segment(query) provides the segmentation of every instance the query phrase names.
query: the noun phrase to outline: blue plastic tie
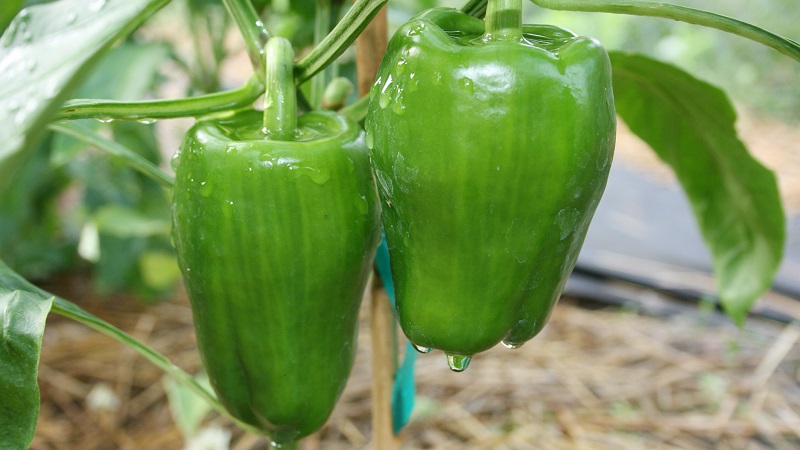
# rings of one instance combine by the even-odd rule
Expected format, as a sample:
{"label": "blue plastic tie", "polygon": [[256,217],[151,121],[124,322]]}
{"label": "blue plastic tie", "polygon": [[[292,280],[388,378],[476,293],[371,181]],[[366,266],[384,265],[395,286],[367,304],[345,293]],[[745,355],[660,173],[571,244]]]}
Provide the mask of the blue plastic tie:
{"label": "blue plastic tie", "polygon": [[[407,342],[404,358],[396,374],[393,386],[392,399],[392,418],[394,435],[397,435],[408,422],[413,409],[415,396],[414,365],[417,357],[417,353],[412,344]],[[384,234],[376,255],[376,263],[377,269],[393,309],[395,305],[395,295],[387,244]]]}

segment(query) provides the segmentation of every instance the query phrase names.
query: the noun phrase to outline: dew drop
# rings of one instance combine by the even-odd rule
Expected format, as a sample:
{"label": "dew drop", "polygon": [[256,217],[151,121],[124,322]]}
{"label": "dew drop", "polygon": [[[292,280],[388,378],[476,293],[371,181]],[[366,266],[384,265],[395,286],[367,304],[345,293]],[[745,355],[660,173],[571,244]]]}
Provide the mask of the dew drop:
{"label": "dew drop", "polygon": [[367,131],[365,136],[366,144],[369,149],[373,149],[374,147],[374,140],[373,135],[371,131]]}
{"label": "dew drop", "polygon": [[431,348],[423,347],[412,343],[412,345],[416,351],[423,354],[427,354],[431,352],[432,350]]}
{"label": "dew drop", "polygon": [[392,106],[392,110],[395,114],[402,115],[405,111],[406,106],[405,105],[403,94],[403,88],[398,88],[396,93],[395,100]]}
{"label": "dew drop", "polygon": [[390,92],[387,92],[392,84],[393,80],[391,74],[387,78],[386,82],[383,86],[380,93],[379,101],[379,105],[382,109],[386,108],[389,104],[391,100]]}
{"label": "dew drop", "polygon": [[396,71],[398,76],[403,74],[405,71],[407,66],[407,62],[404,58],[400,58],[397,63]]}
{"label": "dew drop", "polygon": [[466,356],[456,355],[447,354],[446,356],[448,365],[451,370],[455,372],[462,372],[467,369],[470,362],[471,358],[470,356]]}
{"label": "dew drop", "polygon": [[473,80],[467,77],[466,77],[459,79],[458,83],[461,88],[466,90],[469,94],[474,94],[474,85]]}
{"label": "dew drop", "polygon": [[225,218],[230,219],[232,215],[232,211],[234,203],[234,202],[230,200],[226,200],[223,208],[222,209],[223,214]]}
{"label": "dew drop", "polygon": [[30,59],[26,61],[25,65],[25,69],[29,72],[34,72],[35,70],[37,65],[37,61],[34,59]]}
{"label": "dew drop", "polygon": [[173,155],[173,156],[170,161],[170,165],[173,170],[173,171],[177,171],[180,164],[180,150]]}
{"label": "dew drop", "polygon": [[409,77],[410,81],[408,84],[409,90],[409,91],[413,92],[419,89],[420,80],[419,79],[415,79],[415,73],[411,73]]}
{"label": "dew drop", "polygon": [[415,24],[409,28],[408,33],[407,31],[408,36],[416,36],[423,32],[425,28],[425,24],[423,23],[417,23]]}
{"label": "dew drop", "polygon": [[201,181],[198,191],[202,197],[209,197],[213,190],[213,186],[210,182],[203,181],[202,183]]}
{"label": "dew drop", "polygon": [[382,91],[379,97],[379,105],[381,109],[385,109],[389,104],[391,99],[389,95],[383,92]]}
{"label": "dew drop", "polygon": [[66,23],[69,25],[71,25],[75,23],[77,19],[77,14],[73,11],[68,14],[66,18]]}
{"label": "dew drop", "polygon": [[521,347],[525,343],[514,343],[504,340],[500,342],[502,343],[502,345],[510,349],[517,349]]}
{"label": "dew drop", "polygon": [[110,123],[114,121],[114,119],[112,118],[98,118],[97,120],[102,123]]}
{"label": "dew drop", "polygon": [[156,119],[148,118],[141,118],[143,119],[138,119],[137,122],[143,124],[147,124],[147,125],[156,123],[157,121]]}

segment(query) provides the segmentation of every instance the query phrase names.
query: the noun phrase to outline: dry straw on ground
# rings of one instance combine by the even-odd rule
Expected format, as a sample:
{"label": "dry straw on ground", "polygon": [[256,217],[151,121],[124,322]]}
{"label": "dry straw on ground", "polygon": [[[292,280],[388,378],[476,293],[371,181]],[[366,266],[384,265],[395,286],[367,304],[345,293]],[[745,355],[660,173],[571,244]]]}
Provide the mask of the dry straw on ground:
{"label": "dry straw on ground", "polygon": [[[516,351],[499,347],[476,357],[466,373],[450,373],[441,353],[421,355],[417,365],[418,399],[414,419],[401,435],[402,448],[469,449],[787,449],[800,447],[800,386],[798,382],[798,326],[751,320],[741,331],[713,312],[669,317],[644,317],[633,311],[589,310],[563,300],[543,334]],[[181,449],[185,441],[173,423],[164,394],[162,373],[148,362],[108,338],[63,319],[52,316],[46,332],[41,365],[42,411],[33,449]],[[93,299],[83,305],[169,356],[182,368],[195,372],[199,367],[187,301],[180,296],[171,302],[145,308],[131,298]],[[304,444],[307,450],[370,448],[370,344],[368,327],[361,327],[359,354],[349,385],[327,426]],[[266,448],[266,441],[233,430],[232,449]],[[211,416],[206,423],[229,427],[226,420]]]}

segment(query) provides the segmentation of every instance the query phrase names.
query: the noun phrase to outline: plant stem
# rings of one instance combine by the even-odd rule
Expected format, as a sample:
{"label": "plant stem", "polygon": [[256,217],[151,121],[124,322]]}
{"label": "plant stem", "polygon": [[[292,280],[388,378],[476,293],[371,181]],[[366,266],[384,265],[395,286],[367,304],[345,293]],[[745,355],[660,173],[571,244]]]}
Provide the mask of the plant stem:
{"label": "plant stem", "polygon": [[256,73],[263,74],[265,69],[264,64],[263,50],[266,43],[270,36],[268,31],[253,6],[251,0],[222,0],[225,7],[234,20],[244,40],[246,50]]}
{"label": "plant stem", "polygon": [[326,37],[305,57],[298,62],[295,67],[295,73],[298,83],[304,82],[331,63],[353,43],[358,35],[363,31],[380,9],[389,0],[358,0],[348,11],[342,19]]}
{"label": "plant stem", "polygon": [[522,36],[522,0],[490,0],[486,11],[485,22],[485,33],[483,37],[483,41],[519,41]]}
{"label": "plant stem", "polygon": [[339,114],[344,116],[353,121],[358,123],[363,122],[367,114],[369,103],[369,95],[365,95],[353,103],[339,110]]}
{"label": "plant stem", "polygon": [[154,164],[140,155],[128,148],[112,140],[103,137],[94,132],[89,128],[77,123],[49,124],[49,128],[53,131],[73,137],[87,144],[98,148],[114,156],[121,158],[136,170],[157,182],[164,188],[169,189],[174,185],[174,178],[166,173]]}
{"label": "plant stem", "polygon": [[164,100],[155,100],[135,102],[127,102],[108,100],[78,99],[67,102],[56,115],[54,120],[59,121],[79,119],[149,120],[200,116],[216,112],[242,108],[251,105],[263,92],[264,86],[254,75],[246,84],[238,89],[188,98]]}
{"label": "plant stem", "polygon": [[292,45],[287,39],[279,37],[272,37],[265,46],[266,68],[265,79],[266,90],[264,100],[263,129],[269,139],[288,141],[293,140],[297,124],[297,104],[296,91],[293,73],[294,66],[293,61],[294,56]]}
{"label": "plant stem", "polygon": [[[330,30],[331,12],[331,0],[316,0],[316,5],[314,35],[314,41],[315,45],[319,45],[323,40]],[[312,78],[311,83],[310,102],[313,109],[317,110],[321,108],[322,99],[326,84],[326,80],[325,71],[321,71]]]}
{"label": "plant stem", "polygon": [[[193,377],[177,366],[164,356],[148,346],[118,328],[83,310],[76,305],[59,297],[55,297],[52,312],[76,321],[109,337],[134,350],[174,379],[179,383],[189,388],[204,400],[219,413],[227,417],[243,429],[256,434],[261,434],[258,430],[232,416],[217,399],[214,395],[197,382]],[[44,290],[33,287],[36,291],[47,294]]]}
{"label": "plant stem", "polygon": [[794,41],[775,34],[748,23],[725,16],[701,10],[662,2],[613,0],[530,0],[537,5],[548,9],[591,12],[600,12],[665,18],[717,29],[755,41],[772,48],[800,62],[800,44]]}
{"label": "plant stem", "polygon": [[485,16],[487,8],[488,0],[469,0],[460,10],[465,13],[474,17],[481,18]]}

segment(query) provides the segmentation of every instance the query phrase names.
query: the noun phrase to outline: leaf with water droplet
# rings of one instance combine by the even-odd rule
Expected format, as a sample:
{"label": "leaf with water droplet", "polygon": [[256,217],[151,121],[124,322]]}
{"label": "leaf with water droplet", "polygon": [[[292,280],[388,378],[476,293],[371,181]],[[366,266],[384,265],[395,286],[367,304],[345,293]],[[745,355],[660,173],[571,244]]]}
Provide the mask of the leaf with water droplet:
{"label": "leaf with water droplet", "polygon": [[[8,110],[12,103],[25,104],[24,111],[14,120],[20,122],[0,125],[0,142],[7,143],[0,152],[0,192],[5,189],[12,173],[25,155],[43,135],[48,120],[88,74],[93,65],[100,60],[96,56],[107,51],[111,46],[140,25],[144,20],[170,1],[166,0],[109,0],[96,12],[89,14],[86,0],[63,0],[58,2],[29,6],[19,13],[0,40],[0,109]],[[23,76],[18,72],[25,69],[22,61],[36,60],[34,73]],[[77,11],[81,14],[72,24],[64,19]]]}

